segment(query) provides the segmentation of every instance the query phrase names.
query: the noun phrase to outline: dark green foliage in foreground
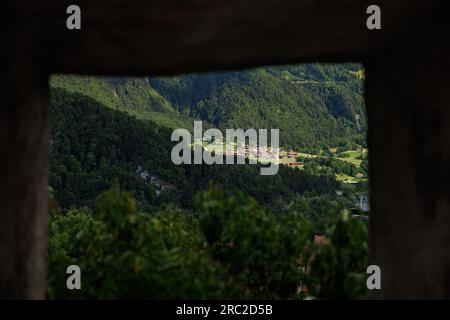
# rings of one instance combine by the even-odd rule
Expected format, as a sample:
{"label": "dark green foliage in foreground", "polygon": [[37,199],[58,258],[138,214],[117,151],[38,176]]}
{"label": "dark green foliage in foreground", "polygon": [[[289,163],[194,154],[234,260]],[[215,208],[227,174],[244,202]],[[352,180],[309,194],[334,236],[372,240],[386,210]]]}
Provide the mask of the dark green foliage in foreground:
{"label": "dark green foliage in foreground", "polygon": [[[198,230],[198,221],[190,215],[184,215],[174,209],[151,215],[138,212],[134,200],[129,194],[121,193],[116,185],[100,197],[94,214],[89,214],[82,211],[57,212],[53,214],[50,224],[48,268],[49,294],[51,298],[200,298],[212,298],[223,297],[227,289],[233,289],[227,282],[224,271],[213,262],[208,252],[201,247],[201,235]],[[82,291],[68,291],[65,285],[65,268],[71,264],[78,264],[82,271]]]}
{"label": "dark green foliage in foreground", "polygon": [[[135,201],[130,194],[121,192],[117,184],[99,197],[94,212],[88,213],[81,210],[60,211],[56,210],[51,214],[48,247],[48,293],[50,298],[232,298],[302,298],[306,293],[297,294],[299,283],[308,284],[310,295],[320,298],[353,298],[362,293],[367,250],[366,230],[361,221],[349,219],[330,220],[327,235],[331,245],[321,246],[313,243],[313,234],[308,222],[297,212],[279,216],[262,207],[255,201],[240,194],[226,196],[219,188],[211,186],[207,192],[199,193],[196,197],[196,214],[189,214],[172,207],[152,213],[141,213],[136,207]],[[82,289],[71,291],[66,288],[66,267],[71,264],[78,264],[82,271]]]}
{"label": "dark green foliage in foreground", "polygon": [[263,209],[257,202],[240,194],[226,198],[218,188],[210,188],[208,192],[198,194],[196,199],[197,207],[200,212],[200,222],[207,241],[212,248],[213,255],[236,281],[244,284],[254,298],[288,298],[294,296],[298,277],[298,260],[306,243],[313,235],[308,223],[298,215],[290,214],[278,217],[268,210]]}
{"label": "dark green foliage in foreground", "polygon": [[359,297],[365,292],[366,284],[366,274],[368,249],[367,244],[367,229],[365,224],[358,219],[351,217],[348,211],[344,211],[342,215],[332,224],[330,225],[325,233],[325,243],[312,243],[311,251],[307,250],[307,258],[310,263],[306,273],[302,277],[303,282],[309,289],[308,294],[319,298],[336,299],[349,298],[353,299]]}

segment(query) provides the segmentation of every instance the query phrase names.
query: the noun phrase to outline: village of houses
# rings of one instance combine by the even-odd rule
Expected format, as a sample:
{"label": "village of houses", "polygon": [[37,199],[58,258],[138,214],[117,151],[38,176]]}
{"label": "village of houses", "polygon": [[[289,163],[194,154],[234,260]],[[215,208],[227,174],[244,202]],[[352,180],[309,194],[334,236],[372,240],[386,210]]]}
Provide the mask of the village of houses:
{"label": "village of houses", "polygon": [[205,151],[213,151],[219,153],[223,153],[226,155],[231,155],[253,159],[257,159],[260,163],[273,162],[294,167],[302,168],[304,164],[296,160],[300,156],[305,156],[302,153],[293,151],[286,151],[281,148],[273,148],[269,146],[263,147],[256,147],[247,145],[238,147],[235,143],[228,144],[219,142],[211,143],[203,140],[202,145]]}
{"label": "village of houses", "polygon": [[[256,147],[247,145],[238,147],[236,143],[232,143],[228,145],[224,142],[220,142],[198,141],[198,143],[202,145],[205,151],[213,151],[227,155],[239,156],[242,157],[256,159],[262,163],[272,161],[284,165],[295,168],[303,169],[304,165],[304,162],[298,160],[298,158],[308,158],[319,157],[316,155],[289,150],[284,150],[281,148],[273,148],[268,146],[264,147]],[[369,199],[368,195],[360,195],[360,201],[354,206],[365,213],[370,212]],[[338,159],[351,162],[356,165],[359,165],[359,161],[352,158],[338,158]],[[340,180],[345,183],[355,183],[359,180],[352,180]],[[367,220],[367,216],[361,216],[352,212],[352,216],[361,217]],[[337,193],[342,193],[341,191],[337,191]],[[363,150],[363,152],[367,152],[367,150]]]}

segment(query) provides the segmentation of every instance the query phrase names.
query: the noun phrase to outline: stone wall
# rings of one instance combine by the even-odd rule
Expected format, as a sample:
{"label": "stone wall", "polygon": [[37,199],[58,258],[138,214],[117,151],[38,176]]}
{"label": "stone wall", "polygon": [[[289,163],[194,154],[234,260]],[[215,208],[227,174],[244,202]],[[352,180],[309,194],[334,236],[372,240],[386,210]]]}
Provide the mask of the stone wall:
{"label": "stone wall", "polygon": [[[47,193],[50,109],[48,95],[48,76],[52,73],[71,73],[129,75],[169,75],[190,72],[236,69],[261,65],[312,62],[337,62],[360,61],[366,66],[366,102],[369,122],[370,184],[372,215],[370,226],[370,261],[382,267],[382,290],[373,293],[372,298],[450,298],[450,130],[450,108],[446,94],[450,82],[449,27],[447,23],[448,1],[430,0],[375,1],[382,8],[382,30],[369,31],[366,27],[366,9],[373,1],[329,0],[238,0],[216,1],[199,0],[149,1],[60,1],[53,3],[5,0],[3,6],[6,11],[3,23],[3,46],[2,105],[0,115],[0,298],[45,298],[45,251],[47,212]],[[76,2],[82,9],[82,30],[70,31],[66,28],[66,7]]]}

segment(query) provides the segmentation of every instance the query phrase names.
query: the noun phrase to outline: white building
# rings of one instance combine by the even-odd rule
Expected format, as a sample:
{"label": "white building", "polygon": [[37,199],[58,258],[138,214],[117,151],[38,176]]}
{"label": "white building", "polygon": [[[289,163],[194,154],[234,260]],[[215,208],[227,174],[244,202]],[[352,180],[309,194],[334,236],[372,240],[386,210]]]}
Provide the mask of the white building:
{"label": "white building", "polygon": [[369,196],[365,195],[361,195],[360,198],[360,202],[356,205],[364,212],[369,212],[370,210],[369,200]]}

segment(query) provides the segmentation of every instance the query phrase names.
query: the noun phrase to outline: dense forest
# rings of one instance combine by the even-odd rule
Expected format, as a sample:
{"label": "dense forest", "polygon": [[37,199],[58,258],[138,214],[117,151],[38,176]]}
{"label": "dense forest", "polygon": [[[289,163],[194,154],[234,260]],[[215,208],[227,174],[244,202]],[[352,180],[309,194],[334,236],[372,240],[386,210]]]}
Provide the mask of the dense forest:
{"label": "dense forest", "polygon": [[[104,107],[91,98],[78,94],[73,94],[56,89],[52,96],[54,108],[53,145],[52,151],[50,184],[55,190],[55,198],[64,209],[73,206],[92,205],[100,192],[106,189],[118,178],[123,188],[135,194],[141,209],[150,209],[165,202],[175,203],[187,208],[193,208],[192,201],[195,191],[204,190],[210,181],[232,191],[243,191],[265,205],[275,206],[279,209],[287,205],[294,195],[300,193],[333,194],[338,185],[332,175],[310,174],[306,171],[296,170],[282,165],[278,174],[273,176],[263,176],[259,174],[259,167],[250,165],[175,165],[171,162],[170,155],[173,144],[170,140],[171,130],[159,126],[150,120],[139,120],[122,112],[114,111]],[[155,191],[161,191],[157,199]]]}
{"label": "dense forest", "polygon": [[71,92],[77,92],[91,97],[112,109],[124,111],[141,119],[150,119],[164,126],[175,128],[192,128],[192,119],[198,119],[220,129],[229,128],[280,129],[280,143],[286,147],[307,150],[314,147],[333,146],[349,147],[353,145],[365,146],[366,123],[363,96],[363,85],[360,74],[361,66],[357,64],[329,65],[306,65],[262,68],[236,72],[185,75],[176,77],[140,78],[113,78],[70,76],[54,76],[51,80],[51,86]]}
{"label": "dense forest", "polygon": [[[360,161],[346,161],[343,155],[347,149],[364,148],[366,128],[362,95],[361,69],[358,64],[336,66],[310,65],[265,68],[220,74],[190,75],[167,78],[100,78],[73,76],[54,76],[51,80],[53,110],[50,173],[50,195],[52,199],[49,242],[48,295],[53,298],[355,298],[364,293],[363,280],[367,250],[366,220],[350,218],[360,195],[368,193],[366,179],[349,185],[336,178],[340,175],[367,177],[367,160],[362,152]],[[318,153],[318,157],[299,157],[305,166],[301,169],[281,165],[277,175],[261,176],[259,165],[174,165],[169,157],[174,144],[170,138],[173,128],[192,127],[193,119],[200,119],[217,128],[279,128],[282,147]],[[65,268],[70,264],[78,264],[84,271],[83,290],[72,292],[65,288]]]}

